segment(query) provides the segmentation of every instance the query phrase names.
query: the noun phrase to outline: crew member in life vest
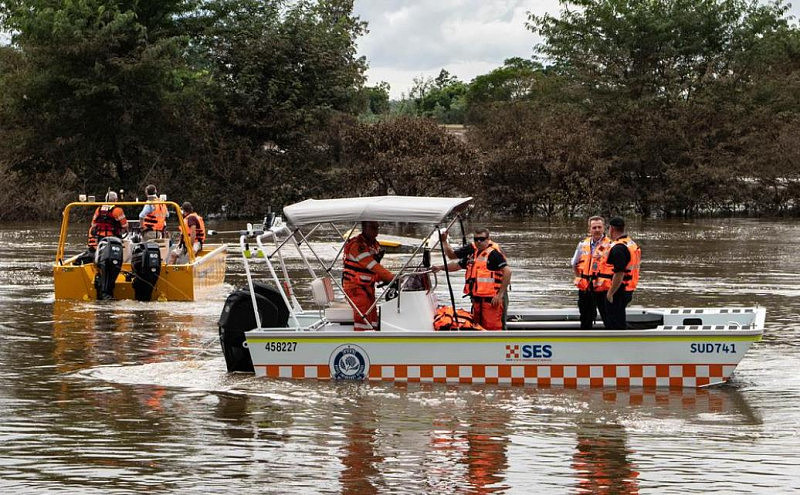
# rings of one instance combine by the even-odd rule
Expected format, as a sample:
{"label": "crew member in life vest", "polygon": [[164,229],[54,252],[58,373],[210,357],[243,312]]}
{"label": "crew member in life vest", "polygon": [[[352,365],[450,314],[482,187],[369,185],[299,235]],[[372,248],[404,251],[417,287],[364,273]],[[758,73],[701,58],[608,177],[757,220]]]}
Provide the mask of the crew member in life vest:
{"label": "crew member in life vest", "polygon": [[[143,240],[147,240],[163,238],[166,230],[166,220],[169,216],[169,212],[165,204],[146,204],[139,214],[140,228]],[[147,196],[147,202],[159,201],[157,190],[155,185],[150,184],[146,187],[145,192]]]}
{"label": "crew member in life vest", "polygon": [[[94,252],[100,240],[109,236],[119,237],[128,230],[128,222],[122,208],[112,204],[97,207],[94,213],[89,231],[88,240],[88,247],[90,252]],[[105,197],[105,202],[114,202],[118,200],[117,192],[109,191]]]}
{"label": "crew member in life vest", "polygon": [[574,282],[578,290],[578,305],[581,323],[581,329],[592,329],[594,321],[599,310],[602,320],[605,321],[605,299],[611,282],[611,278],[598,278],[600,263],[610,247],[611,239],[605,235],[605,221],[603,217],[593,216],[588,219],[589,236],[579,242],[576,249],[571,262],[575,277]]}
{"label": "crew member in life vest", "polygon": [[[485,228],[476,228],[474,232],[473,243],[454,250],[447,241],[447,232],[441,234],[441,241],[448,258],[458,258],[459,261],[446,264],[447,272],[455,271],[466,268],[464,294],[470,296],[472,301],[472,314],[474,322],[487,330],[502,330],[505,326],[504,310],[506,293],[511,280],[511,271],[504,254],[498,244],[491,240],[489,231]],[[444,270],[446,266],[435,266],[431,268],[435,272]]]}
{"label": "crew member in life vest", "polygon": [[343,251],[343,261],[344,267],[342,279],[343,287],[345,293],[355,307],[353,311],[354,321],[354,330],[358,331],[373,330],[378,330],[378,316],[376,307],[369,311],[375,302],[375,283],[379,282],[388,283],[394,279],[394,275],[380,264],[383,252],[376,238],[379,232],[379,223],[372,221],[363,221],[360,234],[349,239],[345,244]]}
{"label": "crew member in life vest", "polygon": [[622,218],[614,217],[609,222],[609,232],[612,242],[608,254],[601,264],[598,277],[610,279],[610,285],[606,295],[605,310],[606,314],[604,324],[607,329],[627,329],[626,309],[638,284],[641,259],[641,249],[625,232],[625,223]]}
{"label": "crew member in life vest", "polygon": [[[195,256],[201,251],[206,237],[206,230],[203,218],[196,213],[191,203],[187,201],[182,204],[181,209],[193,248]],[[182,237],[179,246],[171,251],[167,264],[174,264],[180,260],[184,264],[187,260],[187,251]]]}

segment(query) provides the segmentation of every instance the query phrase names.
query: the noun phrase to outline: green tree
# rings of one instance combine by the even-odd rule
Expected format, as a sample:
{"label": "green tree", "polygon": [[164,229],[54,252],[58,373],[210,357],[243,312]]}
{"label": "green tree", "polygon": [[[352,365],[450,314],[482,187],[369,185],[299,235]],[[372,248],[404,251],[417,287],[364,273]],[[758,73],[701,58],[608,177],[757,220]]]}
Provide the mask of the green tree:
{"label": "green tree", "polygon": [[208,26],[201,34],[202,42],[213,64],[213,76],[220,86],[227,112],[224,118],[242,135],[250,137],[259,146],[268,141],[281,148],[294,148],[313,140],[317,130],[324,126],[337,112],[359,114],[366,61],[356,55],[356,40],[364,31],[367,25],[352,14],[352,0],[288,1],[264,2],[260,0],[212,0],[203,7],[209,14]]}
{"label": "green tree", "polygon": [[503,66],[493,70],[487,74],[476,76],[469,85],[466,95],[467,102],[471,105],[477,105],[494,102],[504,102],[531,98],[536,86],[537,75],[542,73],[543,67],[538,63],[530,60],[514,57],[505,60]]}
{"label": "green tree", "polygon": [[386,82],[383,81],[375,86],[364,88],[364,96],[365,102],[364,106],[367,114],[374,115],[380,115],[387,114],[390,110],[390,97],[389,93],[390,89],[390,85]]}
{"label": "green tree", "polygon": [[192,8],[190,1],[178,0],[137,2],[88,0],[65,2],[49,0],[18,0],[3,3],[3,25],[14,33],[10,49],[16,53],[19,61],[13,72],[4,72],[2,79],[3,99],[3,133],[6,146],[3,155],[13,168],[27,173],[71,170],[86,184],[116,183],[126,185],[137,182],[168,156],[176,140],[168,138],[179,132],[180,124],[176,119],[183,89],[197,76],[187,65],[184,55],[189,40],[181,34],[180,21]]}
{"label": "green tree", "polygon": [[747,79],[748,74],[734,70],[743,66],[736,61],[745,61],[755,48],[763,44],[761,40],[787,28],[786,14],[788,7],[779,0],[774,3],[762,4],[752,0],[562,0],[563,9],[558,17],[547,14],[540,16],[529,14],[528,28],[545,39],[537,48],[552,64],[563,67],[596,98],[606,95],[621,95],[633,100],[687,100],[721,78]]}
{"label": "green tree", "polygon": [[616,209],[632,208],[644,215],[655,213],[692,215],[739,202],[747,181],[767,170],[752,167],[763,160],[751,160],[745,168],[739,165],[742,156],[776,156],[769,151],[775,140],[755,141],[761,126],[793,129],[792,119],[778,118],[779,112],[797,109],[797,98],[790,97],[798,72],[798,33],[785,16],[788,7],[780,1],[768,4],[741,0],[580,0],[567,3],[558,17],[529,15],[529,28],[545,39],[537,48],[574,93],[572,100],[585,107],[602,133],[602,150],[614,182]]}

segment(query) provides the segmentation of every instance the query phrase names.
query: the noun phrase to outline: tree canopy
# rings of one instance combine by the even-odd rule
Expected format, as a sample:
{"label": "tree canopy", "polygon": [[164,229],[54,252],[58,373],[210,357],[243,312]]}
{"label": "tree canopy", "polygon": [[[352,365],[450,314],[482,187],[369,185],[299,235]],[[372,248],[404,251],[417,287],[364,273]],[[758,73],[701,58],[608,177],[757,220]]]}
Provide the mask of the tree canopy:
{"label": "tree canopy", "polygon": [[[0,219],[55,216],[77,192],[101,193],[109,186],[139,193],[147,183],[156,183],[162,192],[188,199],[200,210],[261,215],[266,202],[275,207],[304,198],[376,193],[474,195],[488,212],[553,216],[603,212],[672,215],[737,212],[752,214],[797,212],[800,196],[800,35],[782,0],[770,3],[745,0],[564,0],[559,14],[528,17],[527,27],[542,40],[530,58],[510,57],[500,66],[466,83],[443,68],[436,78],[418,78],[403,100],[390,101],[388,83],[365,86],[366,60],[357,54],[357,42],[367,25],[353,14],[352,0],[13,0],[0,3],[0,29],[12,33],[11,44],[0,47],[0,180]],[[34,183],[37,193],[21,200],[18,191]],[[466,124],[457,133],[441,124]]]}

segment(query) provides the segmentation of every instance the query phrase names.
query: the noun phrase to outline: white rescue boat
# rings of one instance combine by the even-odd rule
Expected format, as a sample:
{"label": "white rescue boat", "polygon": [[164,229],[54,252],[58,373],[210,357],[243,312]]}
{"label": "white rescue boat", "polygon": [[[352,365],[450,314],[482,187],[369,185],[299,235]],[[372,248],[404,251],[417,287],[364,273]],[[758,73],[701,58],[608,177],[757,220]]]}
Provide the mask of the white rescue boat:
{"label": "white rescue boat", "polygon": [[[220,319],[220,338],[229,371],[253,372],[260,377],[295,379],[503,384],[548,387],[703,387],[727,382],[751,345],[762,338],[766,314],[764,307],[675,308],[628,308],[629,329],[581,330],[578,309],[539,309],[509,308],[505,331],[434,330],[434,317],[440,304],[455,306],[454,289],[460,292],[461,280],[445,273],[435,274],[428,269],[431,252],[445,256],[438,242],[439,234],[452,225],[469,206],[471,198],[383,197],[307,200],[284,208],[285,223],[279,218],[264,231],[241,236],[242,253],[250,253],[249,241],[254,238],[269,273],[270,284],[254,282],[248,256],[243,259],[249,288],[230,294]],[[378,294],[379,327],[370,331],[353,331],[353,308],[341,289],[341,248],[334,261],[323,261],[308,240],[321,226],[346,224],[353,228],[361,221],[410,222],[431,226],[430,233],[404,263],[393,283]],[[290,247],[296,251],[309,274],[313,307],[304,310],[295,295],[295,287],[281,253]],[[440,301],[436,291],[439,277],[446,279],[450,301]]]}

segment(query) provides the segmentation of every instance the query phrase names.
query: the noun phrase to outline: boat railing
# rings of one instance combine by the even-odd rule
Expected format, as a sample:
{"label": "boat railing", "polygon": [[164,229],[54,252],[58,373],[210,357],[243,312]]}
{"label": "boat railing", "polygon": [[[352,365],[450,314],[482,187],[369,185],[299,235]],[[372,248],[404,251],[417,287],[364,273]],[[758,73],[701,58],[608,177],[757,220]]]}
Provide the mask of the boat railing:
{"label": "boat railing", "polygon": [[[431,285],[430,278],[430,274],[435,273],[430,269],[397,274],[397,292],[396,296],[397,304],[397,310],[400,311],[401,294],[405,291],[416,291],[424,289],[427,295],[434,292],[438,286],[438,277],[433,277],[434,282]],[[416,281],[413,285],[411,281]]]}
{"label": "boat railing", "polygon": [[[82,201],[69,203],[62,212],[62,221],[55,261],[56,265],[63,265],[71,212],[73,208],[80,207],[87,207],[89,208],[107,205],[113,205],[121,207],[132,206],[140,206],[158,204],[164,204],[169,210],[174,210],[181,236],[185,246],[191,246],[189,231],[179,205],[172,201],[158,200],[156,201],[120,201],[116,202],[94,201]],[[195,255],[192,249],[187,249],[189,263],[195,263]]]}

